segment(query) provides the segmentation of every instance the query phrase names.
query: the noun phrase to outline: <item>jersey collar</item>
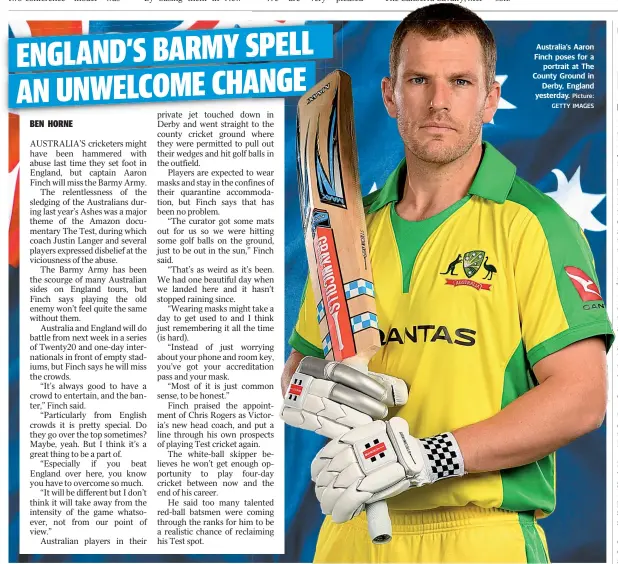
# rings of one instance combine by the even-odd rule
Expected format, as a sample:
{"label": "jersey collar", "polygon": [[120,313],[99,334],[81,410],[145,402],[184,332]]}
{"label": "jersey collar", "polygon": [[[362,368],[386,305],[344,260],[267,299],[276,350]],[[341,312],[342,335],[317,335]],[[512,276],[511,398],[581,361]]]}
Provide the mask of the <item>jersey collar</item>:
{"label": "jersey collar", "polygon": [[[481,162],[468,193],[498,203],[504,203],[511,189],[516,173],[516,167],[504,156],[488,142],[483,142],[484,151]],[[373,213],[391,202],[397,202],[401,197],[400,188],[402,192],[407,172],[405,157],[390,175],[366,213]]]}
{"label": "jersey collar", "polygon": [[512,163],[489,143],[483,142],[484,149],[483,156],[469,192],[470,195],[475,195],[501,204],[505,202],[515,179],[516,173],[516,166]]}

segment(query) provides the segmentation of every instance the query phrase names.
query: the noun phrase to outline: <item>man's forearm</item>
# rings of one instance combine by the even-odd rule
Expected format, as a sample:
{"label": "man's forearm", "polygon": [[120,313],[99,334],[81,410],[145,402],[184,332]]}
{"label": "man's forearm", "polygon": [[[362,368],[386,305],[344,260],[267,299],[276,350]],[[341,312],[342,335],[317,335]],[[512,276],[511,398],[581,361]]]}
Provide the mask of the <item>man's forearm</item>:
{"label": "man's forearm", "polygon": [[[466,471],[471,473],[492,471],[524,465],[540,459],[582,435],[594,430],[602,423],[606,406],[605,366],[589,366],[589,372],[584,370],[580,379],[555,377],[549,377],[539,385],[511,403],[492,418],[453,431],[462,452]],[[585,378],[601,371],[603,376],[591,381]]]}

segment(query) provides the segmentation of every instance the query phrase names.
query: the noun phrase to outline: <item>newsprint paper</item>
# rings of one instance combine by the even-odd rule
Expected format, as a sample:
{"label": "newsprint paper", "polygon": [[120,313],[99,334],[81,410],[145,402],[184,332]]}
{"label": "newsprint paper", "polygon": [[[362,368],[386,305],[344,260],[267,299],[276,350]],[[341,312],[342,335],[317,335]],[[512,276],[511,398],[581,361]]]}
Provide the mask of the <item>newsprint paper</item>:
{"label": "newsprint paper", "polygon": [[[3,279],[4,446],[2,560],[15,562],[618,562],[618,443],[613,332],[616,326],[618,105],[618,2],[602,0],[4,0],[2,145],[9,170],[3,185],[7,277]],[[303,356],[338,363],[361,353],[354,335],[377,329],[379,343],[354,374],[367,370],[395,378],[404,395],[380,417],[363,410],[354,384],[327,377],[337,365],[318,362],[319,374],[296,367]],[[346,281],[344,265],[353,254],[336,230],[355,227],[349,212],[362,195],[366,224],[358,240],[369,275]],[[393,540],[384,544],[371,543],[365,510],[386,497]],[[421,439],[445,436],[454,450],[407,451]],[[353,303],[360,294],[375,298],[375,314]],[[349,76],[352,103],[344,104],[344,87],[331,76]],[[350,170],[358,170],[354,196],[343,192]],[[328,115],[318,113],[319,96],[333,98]],[[386,394],[394,380],[375,378]],[[384,429],[375,440],[360,429]],[[341,209],[344,225],[328,207]],[[321,276],[312,286],[311,268]]]}

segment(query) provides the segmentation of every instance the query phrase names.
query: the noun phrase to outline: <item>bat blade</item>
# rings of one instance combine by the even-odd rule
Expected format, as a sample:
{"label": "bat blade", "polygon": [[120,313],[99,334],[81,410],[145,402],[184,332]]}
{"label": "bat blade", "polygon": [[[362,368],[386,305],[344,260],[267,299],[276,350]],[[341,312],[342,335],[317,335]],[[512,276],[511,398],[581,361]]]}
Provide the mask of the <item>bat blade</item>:
{"label": "bat blade", "polygon": [[380,346],[374,290],[360,186],[353,117],[351,81],[348,75],[339,71],[330,74],[299,100],[297,126],[297,157],[302,219],[312,287],[316,298],[321,297],[317,310],[325,358],[341,361],[355,357],[366,365]]}
{"label": "bat blade", "polygon": [[[367,243],[367,232],[360,185],[354,124],[351,79],[343,71],[335,71],[327,76],[299,100],[297,115],[297,165],[302,221],[312,287],[317,303],[317,315],[325,358],[344,362],[365,371],[370,360],[380,346],[374,287]],[[386,503],[382,501],[369,505],[366,509],[370,535],[374,544],[388,543],[392,537],[392,529]]]}

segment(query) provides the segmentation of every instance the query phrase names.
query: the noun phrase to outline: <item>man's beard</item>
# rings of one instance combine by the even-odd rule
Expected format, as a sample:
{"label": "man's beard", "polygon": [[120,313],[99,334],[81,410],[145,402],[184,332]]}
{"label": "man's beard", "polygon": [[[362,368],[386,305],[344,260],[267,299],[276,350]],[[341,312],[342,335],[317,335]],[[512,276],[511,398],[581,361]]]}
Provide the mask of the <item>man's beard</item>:
{"label": "man's beard", "polygon": [[[418,137],[407,134],[410,127],[399,115],[397,120],[399,132],[406,147],[416,158],[423,162],[433,164],[448,164],[458,159],[467,153],[479,138],[482,128],[483,122],[482,109],[470,123],[468,127],[462,129],[458,127],[458,131],[463,131],[467,134],[461,137],[455,137],[454,144],[444,145],[430,141],[425,141],[421,142]],[[445,125],[450,123],[445,121]]]}

